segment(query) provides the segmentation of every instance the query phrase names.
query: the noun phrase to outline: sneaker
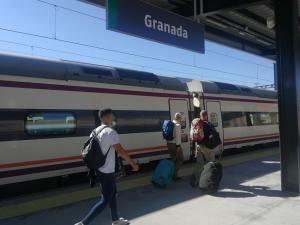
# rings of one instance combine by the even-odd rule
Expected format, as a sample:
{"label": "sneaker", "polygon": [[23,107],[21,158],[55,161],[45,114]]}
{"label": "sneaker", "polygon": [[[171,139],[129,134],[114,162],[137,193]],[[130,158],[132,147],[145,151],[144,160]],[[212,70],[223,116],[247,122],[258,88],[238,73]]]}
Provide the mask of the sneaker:
{"label": "sneaker", "polygon": [[77,222],[79,223],[73,224],[76,225],[85,225],[81,222]]}
{"label": "sneaker", "polygon": [[125,218],[119,218],[119,220],[115,221],[112,222],[112,225],[128,225],[131,223],[129,221],[124,219]]}

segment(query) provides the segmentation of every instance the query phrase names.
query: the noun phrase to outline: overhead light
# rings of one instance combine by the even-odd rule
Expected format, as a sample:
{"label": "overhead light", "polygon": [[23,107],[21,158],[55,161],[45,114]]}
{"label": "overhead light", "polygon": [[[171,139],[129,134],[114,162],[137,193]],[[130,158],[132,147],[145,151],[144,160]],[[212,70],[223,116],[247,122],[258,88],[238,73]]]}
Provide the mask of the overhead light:
{"label": "overhead light", "polygon": [[228,28],[228,26],[224,24],[214,20],[207,18],[206,21],[210,23],[223,28],[226,29]]}

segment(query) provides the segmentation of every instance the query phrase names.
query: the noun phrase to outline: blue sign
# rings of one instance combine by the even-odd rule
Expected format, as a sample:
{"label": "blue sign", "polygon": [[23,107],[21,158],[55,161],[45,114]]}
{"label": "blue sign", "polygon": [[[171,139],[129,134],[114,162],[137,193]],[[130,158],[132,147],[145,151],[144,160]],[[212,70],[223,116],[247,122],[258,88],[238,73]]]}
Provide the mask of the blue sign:
{"label": "blue sign", "polygon": [[164,10],[140,0],[107,0],[107,29],[151,40],[170,45],[204,54],[204,25]]}

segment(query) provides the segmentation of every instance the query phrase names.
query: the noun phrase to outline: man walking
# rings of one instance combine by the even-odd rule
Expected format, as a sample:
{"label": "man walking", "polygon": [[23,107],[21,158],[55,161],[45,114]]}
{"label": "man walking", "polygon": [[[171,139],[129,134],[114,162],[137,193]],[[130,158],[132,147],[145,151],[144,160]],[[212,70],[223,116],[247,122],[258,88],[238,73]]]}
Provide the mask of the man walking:
{"label": "man walking", "polygon": [[113,121],[112,109],[105,109],[99,112],[99,116],[102,123],[97,129],[96,127],[96,133],[100,132],[97,137],[102,150],[104,155],[108,152],[105,164],[96,171],[97,177],[100,182],[102,189],[102,195],[99,201],[93,206],[89,212],[81,222],[74,224],[77,225],[88,225],[96,216],[102,212],[107,205],[109,205],[111,210],[112,225],[125,225],[129,224],[129,221],[122,218],[119,218],[117,208],[116,193],[117,193],[115,177],[116,157],[116,153],[129,163],[132,167],[133,171],[139,171],[139,166],[133,161],[120,144],[118,135],[116,131],[109,127]]}
{"label": "man walking", "polygon": [[173,121],[174,125],[173,134],[173,140],[171,140],[167,141],[167,145],[170,156],[173,161],[174,159],[175,165],[175,171],[173,176],[173,180],[176,181],[181,179],[178,175],[178,171],[184,160],[183,154],[181,146],[181,130],[182,114],[180,113],[175,113],[174,119]]}
{"label": "man walking", "polygon": [[[206,162],[210,162],[215,161],[215,154],[213,150],[207,147],[206,147],[205,143],[208,141],[210,133],[209,129],[208,119],[208,115],[206,110],[202,110],[200,113],[200,118],[199,123],[200,123],[203,130],[204,135],[204,139],[202,141],[198,141],[196,144],[196,150],[197,162],[194,171],[194,173],[196,181],[198,181],[200,177],[201,172]],[[222,143],[219,147],[221,152],[223,150],[222,147]]]}

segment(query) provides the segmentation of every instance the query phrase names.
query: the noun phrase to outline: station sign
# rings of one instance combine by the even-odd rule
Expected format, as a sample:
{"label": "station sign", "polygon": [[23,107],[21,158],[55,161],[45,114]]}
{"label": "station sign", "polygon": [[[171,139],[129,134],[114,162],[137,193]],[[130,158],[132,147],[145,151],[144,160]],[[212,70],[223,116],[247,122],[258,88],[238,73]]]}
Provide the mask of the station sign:
{"label": "station sign", "polygon": [[106,4],[107,8],[107,29],[150,40],[165,44],[166,44],[181,48],[199,53],[204,53],[204,25],[187,18],[177,15],[140,0],[107,0]]}

